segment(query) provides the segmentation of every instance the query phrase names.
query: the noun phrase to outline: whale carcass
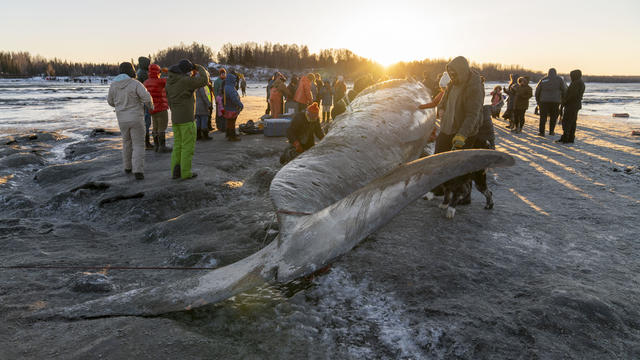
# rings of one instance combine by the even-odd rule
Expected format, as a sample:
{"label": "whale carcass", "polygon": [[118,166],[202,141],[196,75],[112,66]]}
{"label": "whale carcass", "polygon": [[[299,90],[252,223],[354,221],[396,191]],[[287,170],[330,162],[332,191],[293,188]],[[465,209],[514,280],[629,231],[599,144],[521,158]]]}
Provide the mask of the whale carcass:
{"label": "whale carcass", "polygon": [[239,261],[196,277],[155,287],[142,288],[63,308],[44,310],[34,315],[46,317],[85,318],[124,315],[149,315],[186,310],[221,301],[240,293],[266,283],[285,282],[311,273],[328,264],[331,260],[353,248],[356,244],[394,217],[398,212],[433,187],[451,178],[487,167],[508,166],[514,163],[510,155],[490,150],[469,150],[449,152],[417,160],[435,123],[434,110],[418,110],[418,104],[430,102],[430,96],[423,84],[410,80],[391,80],[368,87],[352,102],[348,111],[336,118],[329,132],[321,142],[286,165],[275,175],[270,187],[270,195],[280,222],[280,232],[277,238],[258,252]]}

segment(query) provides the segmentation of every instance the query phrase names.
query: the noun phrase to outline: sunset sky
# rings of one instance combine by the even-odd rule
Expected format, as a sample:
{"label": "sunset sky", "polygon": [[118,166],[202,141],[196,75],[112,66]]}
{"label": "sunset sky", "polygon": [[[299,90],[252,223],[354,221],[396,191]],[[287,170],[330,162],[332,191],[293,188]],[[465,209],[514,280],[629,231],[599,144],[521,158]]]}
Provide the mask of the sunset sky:
{"label": "sunset sky", "polygon": [[47,57],[56,57],[70,60],[115,63],[153,53],[168,46],[196,41],[218,50],[225,43],[262,42],[307,44],[312,52],[326,48],[348,48],[360,55],[387,65],[400,60],[418,60],[426,58],[448,58],[462,54],[475,62],[492,62],[517,65],[543,71],[554,65],[563,74],[580,67],[585,74],[618,75],[640,75],[640,0],[473,1],[469,0],[423,1],[328,0],[313,2],[294,0],[281,1],[247,0],[220,2],[195,0],[189,1],[68,1],[37,1],[12,1],[3,5],[0,14],[0,50],[11,51],[24,50]]}

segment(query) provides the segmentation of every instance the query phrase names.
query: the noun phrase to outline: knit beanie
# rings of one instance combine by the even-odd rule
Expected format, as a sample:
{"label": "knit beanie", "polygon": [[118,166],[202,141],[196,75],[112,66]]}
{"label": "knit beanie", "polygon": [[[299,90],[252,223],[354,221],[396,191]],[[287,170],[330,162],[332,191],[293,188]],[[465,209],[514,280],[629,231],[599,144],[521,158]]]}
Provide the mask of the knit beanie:
{"label": "knit beanie", "polygon": [[132,78],[136,79],[136,74],[135,69],[132,63],[128,62],[124,62],[119,65],[119,73],[128,75]]}
{"label": "knit beanie", "polygon": [[318,116],[319,112],[319,107],[317,103],[318,102],[313,102],[313,103],[306,108],[306,109],[308,113],[313,115]]}

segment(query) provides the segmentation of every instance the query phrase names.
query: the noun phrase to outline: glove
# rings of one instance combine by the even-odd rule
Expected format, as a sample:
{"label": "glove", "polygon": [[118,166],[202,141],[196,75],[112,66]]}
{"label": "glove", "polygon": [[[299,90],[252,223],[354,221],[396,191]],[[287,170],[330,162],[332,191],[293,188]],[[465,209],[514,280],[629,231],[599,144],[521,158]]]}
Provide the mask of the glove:
{"label": "glove", "polygon": [[458,134],[453,138],[452,143],[452,150],[456,150],[461,149],[464,147],[466,139],[466,137],[462,135]]}
{"label": "glove", "polygon": [[299,141],[295,141],[293,144],[293,145],[298,153],[302,153],[303,151],[303,149]]}

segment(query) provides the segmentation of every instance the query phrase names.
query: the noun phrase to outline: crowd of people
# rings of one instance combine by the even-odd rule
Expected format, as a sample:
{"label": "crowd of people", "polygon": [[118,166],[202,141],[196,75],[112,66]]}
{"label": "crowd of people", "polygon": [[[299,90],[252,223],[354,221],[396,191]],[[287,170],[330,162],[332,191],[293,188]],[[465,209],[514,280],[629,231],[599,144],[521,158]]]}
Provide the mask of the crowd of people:
{"label": "crowd of people", "polygon": [[510,122],[507,126],[512,132],[521,133],[525,121],[523,116],[529,107],[529,99],[535,97],[536,106],[535,114],[539,115],[538,136],[555,135],[555,129],[561,117],[562,121],[563,135],[556,142],[563,143],[573,143],[575,139],[575,129],[578,112],[581,108],[585,86],[580,70],[573,70],[570,74],[571,82],[568,88],[563,78],[557,75],[556,69],[551,68],[546,76],[541,79],[536,86],[535,95],[529,84],[529,80],[527,76],[520,77],[516,74],[510,74],[510,84],[503,89],[499,84],[491,93],[492,116],[499,119],[501,109],[504,104],[504,97],[507,96],[507,107],[502,117]]}
{"label": "crowd of people", "polygon": [[[123,165],[126,173],[133,173],[136,179],[144,179],[144,148],[161,153],[171,152],[171,178],[191,179],[198,175],[190,170],[196,140],[212,140],[208,133],[213,129],[212,118],[218,131],[224,132],[227,141],[240,141],[234,124],[244,107],[238,89],[246,96],[246,81],[243,75],[224,68],[219,68],[217,77],[212,83],[207,69],[186,59],[168,68],[162,68],[145,57],[139,57],[138,72],[130,62],[120,64],[120,73],[113,81],[109,89],[107,102],[115,108],[123,140]],[[423,82],[435,95],[431,103],[420,105],[420,109],[436,108],[440,126],[430,136],[435,142],[435,153],[452,150],[474,148],[494,148],[493,118],[499,118],[506,94],[506,110],[502,117],[509,120],[509,128],[517,134],[522,132],[530,98],[534,96],[528,77],[512,74],[508,87],[496,86],[491,93],[491,105],[484,105],[484,78],[471,69],[466,58],[460,56],[453,59],[435,82],[428,75]],[[267,84],[267,114],[274,119],[286,114],[292,119],[287,134],[290,145],[281,157],[281,163],[286,163],[314,145],[315,138],[323,139],[323,123],[327,123],[346,110],[350,103],[364,89],[375,82],[372,76],[366,75],[355,80],[352,90],[348,91],[343,76],[338,76],[332,81],[314,72],[300,77],[293,75],[289,80],[280,72],[275,72]],[[546,123],[549,118],[549,134],[553,136],[559,115],[563,114],[563,135],[558,141],[564,143],[574,143],[577,117],[585,87],[579,69],[571,72],[571,83],[568,88],[555,69],[550,69],[548,75],[539,81],[535,91],[535,98],[540,110],[539,135],[545,136]],[[166,147],[166,133],[169,116],[167,110],[171,110],[171,119],[174,135],[174,147]]]}

